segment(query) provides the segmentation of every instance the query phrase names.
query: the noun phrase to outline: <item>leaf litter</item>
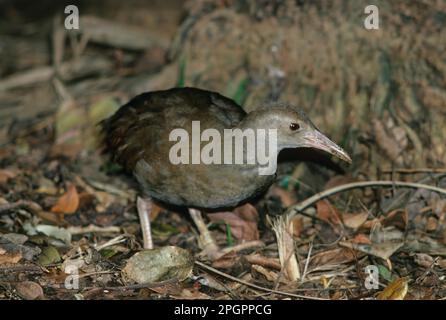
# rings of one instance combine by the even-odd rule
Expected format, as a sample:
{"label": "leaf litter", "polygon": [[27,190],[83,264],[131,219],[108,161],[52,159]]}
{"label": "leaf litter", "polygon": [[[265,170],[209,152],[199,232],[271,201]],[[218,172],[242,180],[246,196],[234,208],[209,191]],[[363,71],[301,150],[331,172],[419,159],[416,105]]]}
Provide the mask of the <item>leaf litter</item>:
{"label": "leaf litter", "polygon": [[[128,51],[114,43],[102,47],[68,48],[62,63],[71,65],[70,56],[80,55],[89,68],[79,67],[75,73],[66,72],[60,80],[37,81],[0,91],[1,98],[11,106],[28,106],[9,115],[5,111],[0,119],[0,294],[0,299],[122,299],[149,298],[194,299],[253,298],[282,299],[289,294],[330,299],[440,299],[446,296],[444,279],[446,272],[446,199],[430,191],[389,188],[376,190],[356,189],[323,199],[293,219],[288,234],[302,277],[296,281],[289,281],[269,219],[319,191],[367,178],[411,181],[446,187],[444,172],[446,150],[444,146],[444,79],[437,70],[444,70],[443,47],[425,51],[420,44],[415,54],[405,52],[404,46],[383,34],[383,50],[363,50],[350,42],[373,46],[336,7],[343,6],[325,4],[336,18],[325,22],[333,29],[319,23],[317,4],[311,14],[284,2],[275,10],[250,4],[248,13],[235,12],[230,4],[209,4],[205,14],[196,15],[198,4],[179,10],[174,26],[159,27],[171,18],[160,19],[155,9],[142,7],[145,24],[158,26],[167,40],[175,38],[169,48],[147,48]],[[324,160],[317,164],[306,162],[279,165],[278,182],[258,201],[234,210],[209,214],[213,236],[222,247],[230,245],[241,250],[227,250],[216,261],[205,261],[220,273],[197,266],[199,249],[193,228],[185,215],[168,208],[157,208],[152,214],[155,251],[143,251],[135,203],[137,186],[121,169],[110,164],[96,149],[97,132],[96,123],[112,113],[132,96],[149,88],[162,89],[176,84],[197,86],[219,91],[244,103],[248,111],[261,101],[274,97],[300,103],[315,121],[354,155],[354,167],[346,169]],[[53,30],[45,29],[36,41],[16,35],[26,47],[37,48],[34,60],[11,45],[13,54],[7,71],[0,60],[0,74],[12,76],[25,70],[38,71],[61,52],[47,52],[46,40]],[[438,4],[427,10],[410,10],[410,4],[395,2],[388,6],[410,15],[413,23],[403,25],[398,15],[388,27],[404,31],[411,42],[418,35],[411,29],[418,26],[432,31],[420,40],[442,44],[434,26],[441,22],[428,12],[446,10]],[[413,58],[425,60],[424,67],[414,78],[421,80],[414,89],[406,82]],[[381,288],[370,290],[365,288],[367,266],[378,267]],[[184,14],[193,16],[196,22],[182,27],[187,33],[175,32]],[[276,34],[294,35],[297,25],[303,29],[303,38],[288,37],[284,46]],[[66,289],[66,277],[78,274],[79,289]],[[144,58],[169,56],[169,66],[162,57],[149,70]],[[253,34],[240,32],[246,26],[264,36],[261,44]],[[126,23],[125,14],[134,15],[135,10],[122,9],[121,23]],[[425,120],[418,128],[407,126],[420,118]],[[261,286],[263,291],[237,281],[233,278]],[[2,77],[0,88],[15,85]],[[357,12],[356,4],[349,4],[346,11]],[[334,20],[342,21],[343,29],[333,26]],[[350,104],[356,112],[345,118]],[[338,30],[350,30],[347,37],[339,35]],[[138,73],[142,66],[148,71],[147,77]],[[331,101],[334,107],[326,111],[326,101]],[[370,70],[378,70],[376,77],[370,75]],[[203,38],[212,43],[203,47]],[[352,48],[341,53],[338,47]],[[332,96],[342,88],[342,96]],[[401,89],[391,93],[394,84]],[[222,29],[216,23],[231,26]],[[396,48],[392,54],[385,48]],[[315,58],[321,63],[314,68]]]}

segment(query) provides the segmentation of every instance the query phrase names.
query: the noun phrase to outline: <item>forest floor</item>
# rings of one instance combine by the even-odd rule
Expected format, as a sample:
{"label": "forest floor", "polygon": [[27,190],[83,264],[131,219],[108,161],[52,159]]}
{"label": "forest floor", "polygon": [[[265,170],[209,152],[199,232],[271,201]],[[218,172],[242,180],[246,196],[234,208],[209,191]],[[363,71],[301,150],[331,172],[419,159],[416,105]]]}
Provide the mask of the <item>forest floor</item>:
{"label": "forest floor", "polygon": [[[156,6],[131,12],[141,28],[161,30],[147,45],[139,41],[141,33],[126,24],[128,11],[120,9],[118,0],[100,19],[92,15],[100,9],[92,6],[87,25],[95,26],[87,37],[61,32],[61,18],[47,17],[32,23],[20,24],[30,13],[21,15],[16,6],[9,3],[3,13],[9,25],[1,25],[9,32],[0,35],[0,49],[3,56],[0,65],[0,299],[367,299],[445,299],[446,292],[446,167],[421,166],[384,169],[373,180],[363,168],[377,166],[376,159],[351,169],[316,155],[305,156],[316,161],[285,162],[280,164],[277,182],[260,199],[230,211],[211,213],[205,216],[212,234],[223,251],[213,260],[201,255],[198,233],[186,212],[175,212],[155,205],[151,216],[155,249],[149,265],[140,269],[130,263],[143,248],[136,201],[139,191],[136,182],[99,151],[96,124],[123,104],[143,87],[157,87],[172,83],[178,86],[188,84],[180,57],[174,64],[167,60],[171,39],[175,38],[184,14],[175,1],[158,1]],[[284,244],[277,241],[277,233],[289,232],[297,264],[292,272],[279,253]],[[94,32],[110,26],[110,15],[118,21],[112,40]],[[241,103],[247,95],[243,80],[231,97]],[[136,283],[143,273],[163,275],[147,283]],[[156,260],[164,250],[175,257],[167,264]],[[326,197],[311,197],[323,190],[332,190],[334,195]],[[342,192],[333,192],[350,183],[359,183],[353,188]],[[306,199],[314,199],[303,210],[300,206]],[[364,162],[364,158],[353,157],[353,162]],[[286,211],[290,221],[283,218]],[[402,133],[395,128],[394,135]]]}

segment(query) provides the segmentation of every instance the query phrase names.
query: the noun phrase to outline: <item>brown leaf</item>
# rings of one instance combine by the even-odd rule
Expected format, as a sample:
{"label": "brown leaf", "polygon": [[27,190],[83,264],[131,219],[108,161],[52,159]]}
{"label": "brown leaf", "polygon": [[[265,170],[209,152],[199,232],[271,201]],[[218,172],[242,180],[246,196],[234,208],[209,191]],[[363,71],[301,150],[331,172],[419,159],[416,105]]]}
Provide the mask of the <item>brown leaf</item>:
{"label": "brown leaf", "polygon": [[282,203],[283,207],[287,208],[297,202],[297,200],[294,194],[294,193],[274,185],[273,185],[268,192],[267,197],[272,196],[274,196],[279,197]]}
{"label": "brown leaf", "polygon": [[324,190],[327,190],[335,187],[338,186],[353,182],[356,181],[349,175],[338,175],[334,176],[330,179],[327,182],[324,186]]}
{"label": "brown leaf", "polygon": [[353,249],[369,254],[376,256],[385,260],[389,259],[391,255],[397,251],[397,250],[403,246],[404,241],[388,241],[380,243],[365,244],[342,241],[338,243],[340,245],[349,248]]}
{"label": "brown leaf", "polygon": [[336,265],[348,263],[360,257],[361,255],[357,253],[352,250],[345,248],[336,248],[332,249],[318,253],[311,258],[310,264],[313,268],[326,265]]}
{"label": "brown leaf", "polygon": [[394,226],[402,230],[405,230],[408,223],[408,214],[407,210],[398,209],[390,212],[383,218],[380,219],[383,226]]}
{"label": "brown leaf", "polygon": [[446,269],[446,259],[442,259],[437,262],[437,263],[440,268],[445,269]]}
{"label": "brown leaf", "polygon": [[234,212],[221,212],[208,214],[208,216],[212,222],[223,222],[229,225],[231,232],[235,238],[241,240],[250,241],[259,239],[259,234],[257,226],[257,222],[258,214],[256,209],[251,205],[245,205],[235,209]]}
{"label": "brown leaf", "polygon": [[408,285],[407,278],[403,277],[404,278],[399,278],[390,283],[385,289],[378,294],[377,299],[380,300],[403,300],[407,293],[408,289]]}
{"label": "brown leaf", "polygon": [[79,196],[75,186],[71,184],[68,188],[67,192],[59,198],[56,204],[51,208],[51,212],[66,214],[71,214],[75,213],[78,208],[79,204]]}
{"label": "brown leaf", "polygon": [[278,274],[275,272],[267,269],[259,265],[255,265],[255,264],[251,266],[251,271],[253,274],[257,274],[261,275],[268,281],[272,282],[276,282],[278,279]]}
{"label": "brown leaf", "polygon": [[257,223],[258,219],[258,214],[257,209],[253,206],[248,203],[243,205],[236,208],[233,212],[241,218],[246,221],[252,221]]}
{"label": "brown leaf", "polygon": [[360,233],[356,235],[352,240],[353,243],[364,244],[371,244],[371,242],[368,236],[362,233]]}
{"label": "brown leaf", "polygon": [[0,169],[0,185],[3,184],[7,183],[8,181],[16,176],[17,176],[18,172],[16,170],[8,169]]}
{"label": "brown leaf", "polygon": [[414,255],[414,261],[420,266],[425,268],[429,268],[433,266],[434,260],[430,255],[423,253],[418,253]]}
{"label": "brown leaf", "polygon": [[252,255],[247,255],[243,257],[248,263],[253,264],[260,265],[264,267],[271,268],[281,271],[281,267],[279,259],[275,258],[266,257],[259,254],[250,254]]}
{"label": "brown leaf", "polygon": [[30,300],[34,300],[40,298],[44,296],[44,293],[42,288],[38,283],[31,281],[21,281],[21,282],[16,283],[15,288],[17,292],[23,299]]}
{"label": "brown leaf", "polygon": [[218,269],[229,269],[233,268],[236,264],[238,264],[240,260],[240,256],[233,252],[224,255],[220,257],[212,262],[212,267]]}
{"label": "brown leaf", "polygon": [[361,212],[363,213],[358,213],[354,214],[344,213],[342,214],[342,218],[344,225],[350,228],[355,230],[359,228],[362,224],[364,224],[367,219],[369,214],[366,212]]}
{"label": "brown leaf", "polygon": [[290,223],[292,224],[293,236],[297,238],[299,237],[304,228],[303,220],[302,217],[296,217],[292,219]]}
{"label": "brown leaf", "polygon": [[340,225],[342,224],[339,212],[337,210],[328,200],[321,200],[316,203],[317,215],[317,217],[325,221],[330,224],[335,225]]}
{"label": "brown leaf", "polygon": [[8,252],[0,247],[0,265],[3,264],[15,264],[19,262],[22,258],[22,256],[21,252]]}

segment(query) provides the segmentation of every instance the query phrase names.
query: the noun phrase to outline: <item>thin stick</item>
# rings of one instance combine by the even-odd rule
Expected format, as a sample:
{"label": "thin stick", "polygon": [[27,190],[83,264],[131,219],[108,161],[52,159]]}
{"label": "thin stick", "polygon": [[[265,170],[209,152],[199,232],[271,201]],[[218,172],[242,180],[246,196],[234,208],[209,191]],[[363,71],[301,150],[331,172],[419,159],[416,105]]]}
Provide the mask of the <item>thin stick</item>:
{"label": "thin stick", "polygon": [[254,241],[249,241],[245,242],[229,247],[224,248],[220,250],[220,254],[223,255],[232,252],[236,253],[245,250],[255,248],[260,248],[265,247],[265,243],[263,241],[257,240],[252,240]]}
{"label": "thin stick", "polygon": [[389,174],[396,173],[403,174],[407,174],[426,173],[446,173],[446,168],[412,168],[414,169],[408,168],[402,168],[398,169],[393,169],[395,170],[389,169],[383,170],[382,173]]}
{"label": "thin stick", "polygon": [[267,288],[256,285],[246,281],[242,280],[230,275],[209,266],[201,262],[195,260],[195,264],[204,269],[211,272],[219,275],[226,278],[252,288],[263,291],[292,297],[297,298],[312,300],[327,300],[327,299],[316,297],[300,295],[282,291]]}
{"label": "thin stick", "polygon": [[310,244],[308,253],[306,261],[304,268],[303,274],[301,279],[301,283],[303,283],[307,273],[308,267],[310,260],[313,247],[313,242],[310,243]]}
{"label": "thin stick", "polygon": [[147,288],[149,289],[151,288],[155,288],[175,283],[179,280],[175,278],[174,278],[172,279],[171,279],[159,282],[147,283],[137,284],[125,286],[118,286],[112,287],[108,286],[104,287],[89,287],[81,288],[84,290],[98,289],[111,291],[113,290],[117,291],[132,290]]}
{"label": "thin stick", "polygon": [[43,209],[38,204],[32,201],[26,200],[18,200],[17,202],[11,203],[1,204],[0,207],[0,214],[4,212],[7,212],[15,209],[22,208],[26,208],[31,211],[36,212],[40,211]]}
{"label": "thin stick", "polygon": [[418,183],[407,182],[397,181],[366,181],[362,182],[349,183],[335,187],[316,194],[309,198],[291,207],[287,210],[285,214],[291,218],[295,216],[299,212],[304,210],[311,206],[320,200],[341,192],[348,190],[357,188],[376,187],[402,187],[418,189],[424,189],[446,195],[446,189],[441,188],[429,185]]}

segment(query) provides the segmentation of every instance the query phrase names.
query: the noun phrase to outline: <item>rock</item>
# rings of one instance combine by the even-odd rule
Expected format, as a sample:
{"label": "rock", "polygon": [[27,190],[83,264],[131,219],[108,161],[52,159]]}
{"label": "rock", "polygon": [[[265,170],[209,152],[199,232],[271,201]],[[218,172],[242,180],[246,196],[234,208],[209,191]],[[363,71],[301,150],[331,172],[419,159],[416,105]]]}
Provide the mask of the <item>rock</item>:
{"label": "rock", "polygon": [[177,247],[171,246],[167,246],[149,250],[145,250],[137,253],[130,258],[122,271],[124,279],[139,283],[150,283],[168,280],[175,278],[179,281],[183,281],[191,275],[194,262],[192,255],[187,250]]}

